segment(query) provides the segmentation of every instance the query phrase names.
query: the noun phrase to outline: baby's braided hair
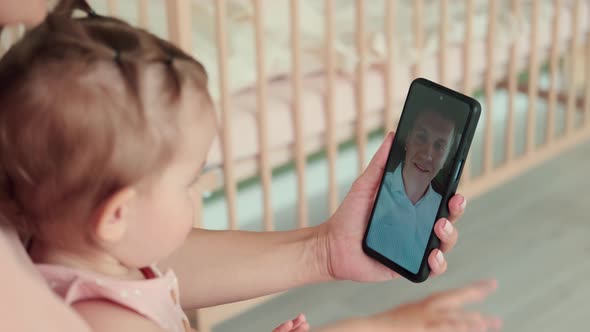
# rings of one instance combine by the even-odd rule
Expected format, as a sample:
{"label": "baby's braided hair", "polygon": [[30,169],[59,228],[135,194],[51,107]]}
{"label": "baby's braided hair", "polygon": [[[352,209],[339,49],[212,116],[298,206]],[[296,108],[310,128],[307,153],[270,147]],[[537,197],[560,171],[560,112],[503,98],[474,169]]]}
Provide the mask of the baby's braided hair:
{"label": "baby's braided hair", "polygon": [[[170,43],[146,31],[135,28],[118,19],[99,15],[84,0],[62,0],[42,24],[32,29],[6,53],[0,61],[0,177],[0,223],[8,224],[27,234],[35,234],[40,223],[48,220],[83,219],[106,197],[121,187],[132,184],[160,168],[174,153],[178,140],[177,128],[182,107],[177,107],[188,86],[199,94],[199,103],[193,111],[196,118],[204,110],[211,110],[211,101],[207,91],[207,77],[203,66],[189,55]],[[74,17],[75,10],[86,14],[82,17]]]}

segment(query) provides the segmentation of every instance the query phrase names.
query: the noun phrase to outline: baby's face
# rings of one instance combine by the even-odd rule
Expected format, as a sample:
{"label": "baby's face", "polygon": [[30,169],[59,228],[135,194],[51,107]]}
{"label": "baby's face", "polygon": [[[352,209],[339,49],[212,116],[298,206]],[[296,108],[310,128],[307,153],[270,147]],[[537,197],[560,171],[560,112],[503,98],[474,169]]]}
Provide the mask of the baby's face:
{"label": "baby's face", "polygon": [[178,155],[164,170],[161,174],[150,181],[147,190],[142,191],[134,202],[130,213],[132,220],[126,241],[130,249],[126,251],[131,265],[143,266],[157,262],[167,257],[180,247],[194,225],[196,209],[200,209],[201,200],[195,189],[210,146],[216,132],[215,114],[211,111],[203,112],[198,121],[186,121],[183,130],[183,141],[178,143]]}

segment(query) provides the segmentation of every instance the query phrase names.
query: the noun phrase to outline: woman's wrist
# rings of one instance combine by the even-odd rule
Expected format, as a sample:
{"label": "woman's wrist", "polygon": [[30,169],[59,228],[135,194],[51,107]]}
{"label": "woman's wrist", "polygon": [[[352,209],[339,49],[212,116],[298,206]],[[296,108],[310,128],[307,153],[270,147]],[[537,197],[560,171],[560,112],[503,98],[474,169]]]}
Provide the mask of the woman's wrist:
{"label": "woman's wrist", "polygon": [[313,261],[310,265],[314,269],[312,273],[315,275],[315,279],[320,282],[327,281],[332,281],[336,279],[330,268],[330,257],[328,231],[328,223],[323,223],[323,224],[313,227],[313,236],[310,240],[309,246],[312,253]]}

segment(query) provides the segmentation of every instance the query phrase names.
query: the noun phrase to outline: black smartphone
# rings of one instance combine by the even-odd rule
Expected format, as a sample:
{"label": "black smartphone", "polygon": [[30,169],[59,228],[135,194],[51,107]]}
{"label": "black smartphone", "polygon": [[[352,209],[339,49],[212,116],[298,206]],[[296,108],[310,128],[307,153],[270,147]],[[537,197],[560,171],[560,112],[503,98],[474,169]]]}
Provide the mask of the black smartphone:
{"label": "black smartphone", "polygon": [[463,168],[481,113],[481,106],[477,100],[423,78],[419,78],[412,81],[403,109],[369,221],[362,244],[365,253],[411,281],[417,283],[425,281],[430,273],[428,258],[431,251],[439,247],[440,241],[433,230],[435,221],[442,217],[449,217],[448,201],[455,194]]}

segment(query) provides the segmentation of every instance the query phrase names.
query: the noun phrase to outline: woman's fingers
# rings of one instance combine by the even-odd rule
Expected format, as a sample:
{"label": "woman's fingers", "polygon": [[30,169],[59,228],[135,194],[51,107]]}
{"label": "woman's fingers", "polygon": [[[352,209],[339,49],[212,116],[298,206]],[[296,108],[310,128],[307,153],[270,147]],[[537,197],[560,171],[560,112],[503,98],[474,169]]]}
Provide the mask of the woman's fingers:
{"label": "woman's fingers", "polygon": [[449,252],[456,244],[458,240],[458,231],[454,226],[449,220],[445,218],[441,218],[436,222],[434,229],[436,235],[441,241],[440,249],[441,249],[443,253]]}
{"label": "woman's fingers", "polygon": [[449,220],[453,223],[454,223],[459,219],[461,218],[466,208],[467,201],[465,197],[460,194],[456,194],[449,200],[448,207],[450,215],[449,216]]}
{"label": "woman's fingers", "polygon": [[291,331],[294,332],[305,332],[309,331],[309,324],[306,322],[305,322],[297,328]]}
{"label": "woman's fingers", "polygon": [[439,331],[466,332],[485,332],[491,330],[496,330],[500,329],[502,325],[500,320],[495,317],[490,317],[477,312],[468,312],[460,310],[461,311],[441,312],[439,317],[440,321],[436,324],[434,330]]}
{"label": "woman's fingers", "polygon": [[309,325],[306,320],[306,318],[303,314],[299,314],[295,319],[287,321],[279,326],[272,331],[275,332],[304,332],[309,330]]}
{"label": "woman's fingers", "polygon": [[301,326],[306,323],[306,319],[305,315],[301,314],[299,314],[293,321],[293,325],[292,329],[294,330],[300,327]]}
{"label": "woman's fingers", "polygon": [[443,310],[449,310],[459,308],[465,305],[482,301],[497,288],[497,282],[494,280],[485,280],[473,284],[467,287],[443,292],[438,294],[431,299],[431,305],[436,308]]}
{"label": "woman's fingers", "polygon": [[428,261],[431,271],[431,276],[437,276],[445,272],[447,268],[447,264],[446,260],[442,251],[438,249],[434,249],[429,256]]}

